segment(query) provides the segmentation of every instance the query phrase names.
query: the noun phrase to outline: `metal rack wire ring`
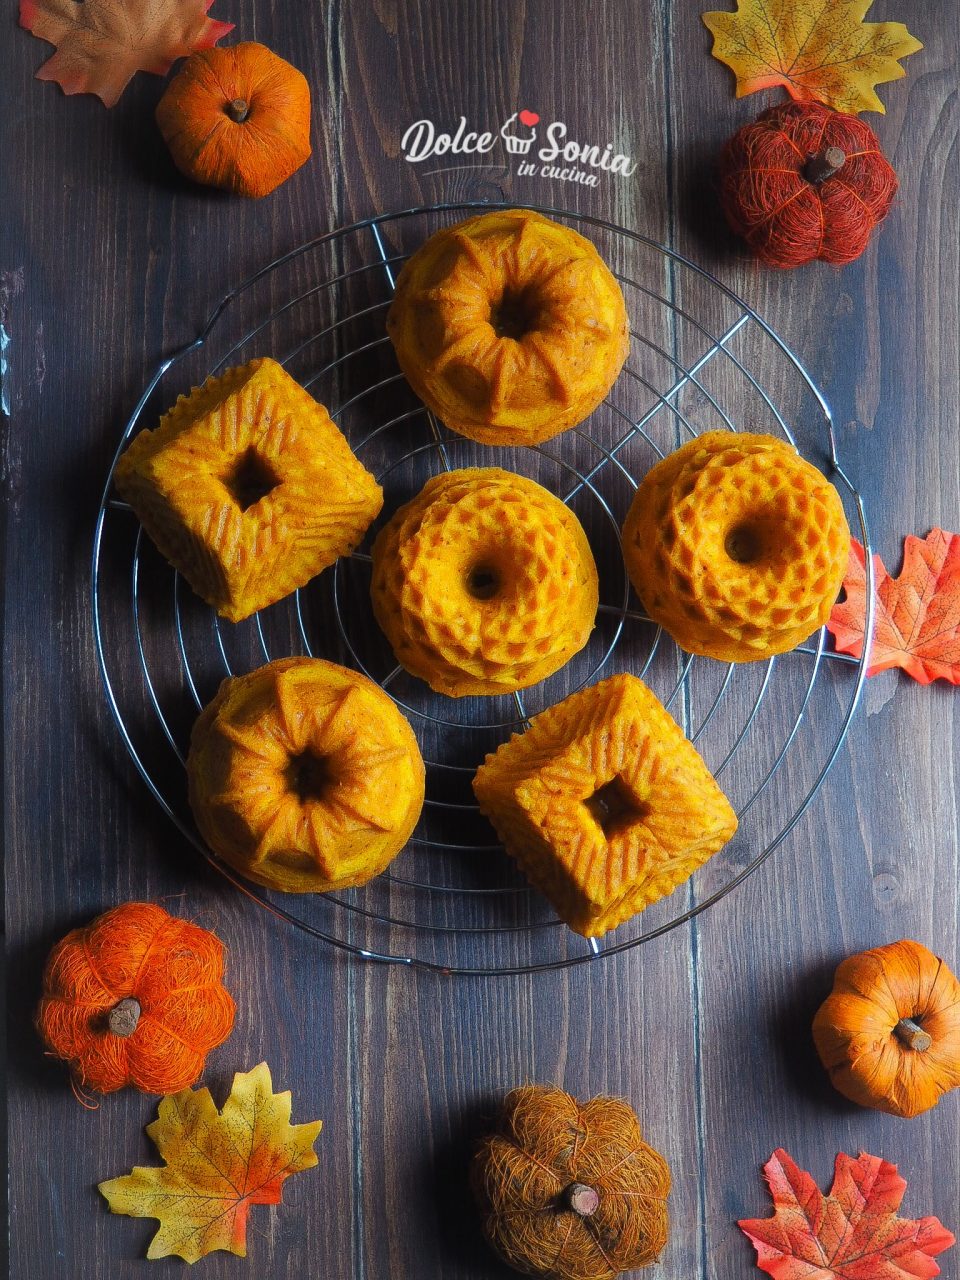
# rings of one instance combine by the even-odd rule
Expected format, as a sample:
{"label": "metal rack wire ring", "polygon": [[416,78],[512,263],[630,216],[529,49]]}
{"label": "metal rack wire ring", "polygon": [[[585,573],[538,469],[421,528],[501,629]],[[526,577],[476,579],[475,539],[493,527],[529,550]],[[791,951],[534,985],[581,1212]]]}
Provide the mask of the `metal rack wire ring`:
{"label": "metal rack wire ring", "polygon": [[[92,598],[95,641],[108,704],[127,750],[153,796],[188,841],[243,892],[283,921],[356,956],[448,973],[520,973],[570,966],[635,947],[689,921],[732,890],[779,846],[801,818],[841,749],[864,683],[866,664],[828,651],[823,632],[783,657],[736,667],[686,655],[645,617],[631,594],[619,549],[619,528],[639,479],[658,458],[705,429],[768,431],[785,437],[832,472],[873,565],[861,496],[839,462],[829,407],[798,358],[756,312],[704,269],[647,237],[584,214],[540,208],[593,238],[623,287],[631,320],[631,355],[605,403],[581,426],[535,449],[487,448],[448,433],[413,395],[399,371],[383,326],[398,267],[439,226],[497,205],[469,201],[380,215],[318,237],[275,260],[222,297],[196,338],[162,362],[146,386],[122,434],[101,499],[93,545]],[[221,621],[166,565],[112,489],[115,464],[133,434],[208,376],[258,355],[272,355],[327,406],[359,458],[386,487],[385,519],[438,469],[499,465],[536,478],[575,510],[590,537],[600,572],[601,604],[591,642],[562,671],[531,689],[505,697],[449,699],[436,695],[397,666],[373,620],[369,602],[370,540],[287,600],[236,626]],[[380,683],[411,720],[427,764],[427,797],[420,825],[389,871],[363,888],[325,895],[279,895],[245,882],[204,847],[186,805],[183,768],[192,722],[224,678],[294,652],[344,661]],[[737,837],[674,893],[599,942],[572,935],[523,880],[477,809],[468,783],[483,755],[540,711],[579,687],[619,670],[631,670],[650,684],[696,744],[741,817]]]}

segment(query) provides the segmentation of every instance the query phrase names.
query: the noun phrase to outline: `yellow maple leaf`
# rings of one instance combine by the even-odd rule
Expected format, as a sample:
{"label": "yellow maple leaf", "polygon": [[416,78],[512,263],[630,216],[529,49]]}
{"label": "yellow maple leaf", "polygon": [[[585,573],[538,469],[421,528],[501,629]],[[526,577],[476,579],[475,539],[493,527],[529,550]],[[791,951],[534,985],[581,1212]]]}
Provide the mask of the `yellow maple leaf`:
{"label": "yellow maple leaf", "polygon": [[274,1095],[269,1067],[263,1062],[247,1073],[237,1073],[223,1109],[219,1113],[208,1089],[186,1090],[161,1100],[157,1118],[146,1130],[166,1163],[164,1167],[135,1167],[130,1174],[98,1184],[113,1213],[158,1219],[161,1224],[147,1251],[149,1260],[176,1255],[191,1263],[218,1249],[246,1257],[246,1226],[250,1205],[280,1203],[284,1179],[318,1163],[313,1147],[322,1122],[290,1125],[291,1097],[289,1091]]}
{"label": "yellow maple leaf", "polygon": [[713,56],[730,67],[737,76],[736,97],[741,97],[765,88],[783,85],[795,100],[817,100],[849,115],[869,110],[885,112],[873,86],[906,75],[898,60],[924,47],[908,31],[905,25],[897,22],[863,23],[873,0],[739,0],[736,12],[715,11],[703,14],[703,22],[714,35]]}

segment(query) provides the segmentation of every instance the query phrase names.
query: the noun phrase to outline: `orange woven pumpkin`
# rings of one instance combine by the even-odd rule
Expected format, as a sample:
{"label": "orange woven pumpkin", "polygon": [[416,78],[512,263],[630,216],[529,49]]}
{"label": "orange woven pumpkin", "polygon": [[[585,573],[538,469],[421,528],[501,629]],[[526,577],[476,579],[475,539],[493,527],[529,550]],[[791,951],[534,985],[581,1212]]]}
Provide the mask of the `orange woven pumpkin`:
{"label": "orange woven pumpkin", "polygon": [[50,953],[44,973],[43,997],[37,1012],[37,1026],[52,1054],[69,1062],[79,1085],[106,1093],[130,1084],[147,1093],[171,1094],[193,1084],[201,1073],[207,1053],[227,1038],[234,1024],[234,1001],[222,984],[225,949],[217,936],[189,922],[173,917],[155,904],[134,902],[119,906],[63,938]]}
{"label": "orange woven pumpkin", "polygon": [[902,940],[846,958],[836,970],[833,990],[816,1014],[812,1028],[816,1047],[835,1087],[852,1101],[902,1117],[913,1117],[934,1107],[943,1094],[960,1085],[960,983],[942,960],[916,941]]}
{"label": "orange woven pumpkin", "polygon": [[528,1086],[516,1089],[506,1096],[496,1132],[483,1140],[472,1161],[471,1182],[483,1219],[484,1234],[497,1253],[518,1271],[565,1280],[613,1280],[621,1271],[645,1266],[656,1261],[668,1238],[667,1198],[670,1186],[670,1169],[662,1156],[643,1141],[637,1116],[625,1101],[601,1096],[582,1104],[559,1088]]}
{"label": "orange woven pumpkin", "polygon": [[177,167],[192,180],[254,198],[267,195],[299,169],[310,155],[310,92],[306,79],[297,69],[259,43],[247,42],[230,47],[205,49],[192,54],[167,88],[156,108],[157,122]]}

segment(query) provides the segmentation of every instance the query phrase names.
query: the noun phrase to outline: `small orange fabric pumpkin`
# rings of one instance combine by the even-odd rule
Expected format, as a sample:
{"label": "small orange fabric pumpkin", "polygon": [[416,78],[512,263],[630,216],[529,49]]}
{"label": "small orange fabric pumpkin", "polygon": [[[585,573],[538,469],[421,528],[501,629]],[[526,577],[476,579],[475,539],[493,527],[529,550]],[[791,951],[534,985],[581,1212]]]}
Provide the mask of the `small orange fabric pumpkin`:
{"label": "small orange fabric pumpkin", "polygon": [[234,1022],[235,1005],[222,983],[225,949],[217,936],[194,924],[174,917],[155,904],[134,902],[119,906],[65,936],[51,951],[44,973],[43,997],[37,1010],[37,1026],[52,1054],[69,1062],[79,1085],[107,1093],[130,1084],[147,1093],[170,1094],[192,1085],[202,1072],[207,1053],[228,1038]]}
{"label": "small orange fabric pumpkin", "polygon": [[836,1089],[855,1102],[903,1117],[913,1117],[934,1107],[942,1095],[960,1084],[960,983],[941,958],[916,941],[903,940],[848,957],[836,970],[833,991],[814,1016],[813,1035],[817,1049]]}
{"label": "small orange fabric pumpkin", "polygon": [[298,170],[310,156],[310,91],[306,79],[297,69],[259,43],[247,42],[232,47],[204,49],[191,55],[166,89],[156,109],[156,120],[178,169],[193,180],[251,197],[266,196]]}
{"label": "small orange fabric pumpkin", "polygon": [[643,1141],[637,1117],[626,1101],[602,1096],[582,1104],[559,1088],[526,1085],[507,1094],[496,1132],[482,1140],[472,1162],[471,1181],[489,1243],[506,1262],[521,1272],[570,1280],[613,1280],[621,1271],[642,1267],[656,1261],[668,1237],[666,1200],[670,1187],[670,1169],[662,1156]]}

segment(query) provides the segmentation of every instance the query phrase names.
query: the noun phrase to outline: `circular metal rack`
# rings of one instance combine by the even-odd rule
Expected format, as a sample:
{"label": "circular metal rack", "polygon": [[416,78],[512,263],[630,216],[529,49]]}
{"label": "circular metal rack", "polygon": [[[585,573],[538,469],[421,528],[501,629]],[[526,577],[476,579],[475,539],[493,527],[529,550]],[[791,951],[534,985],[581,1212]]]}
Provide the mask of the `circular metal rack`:
{"label": "circular metal rack", "polygon": [[[590,235],[622,284],[631,321],[631,356],[608,398],[585,423],[538,448],[485,448],[445,431],[414,396],[399,371],[383,325],[397,269],[431,232],[490,204],[470,201],[382,215],[321,236],[272,262],[221,299],[197,338],[161,362],[125,426],[104,490],[93,543],[92,587],[95,639],[109,706],[131,757],[156,800],[186,838],[238,888],[290,925],[363,958],[453,973],[518,973],[573,965],[634,947],[688,921],[729,892],[766,859],[798,822],[840,751],[863,686],[866,664],[828,651],[823,632],[781,658],[736,666],[685,655],[643,615],[623,570],[618,531],[639,478],[664,454],[706,429],[766,431],[787,438],[833,475],[872,565],[863,501],[840,465],[828,405],[799,360],[757,313],[711,275],[677,253],[641,235],[595,218],[554,209],[540,210]],[[273,356],[329,410],[358,456],[385,486],[385,511],[357,553],[339,562],[293,596],[236,626],[221,621],[159,556],[113,488],[114,466],[133,434],[209,375],[262,354]],[[323,895],[278,895],[244,882],[204,846],[188,812],[183,765],[193,721],[225,675],[248,671],[274,657],[298,653],[326,657],[361,669],[388,690],[414,726],[427,764],[427,797],[420,825],[389,871],[362,888]],[[478,762],[531,716],[595,678],[631,670],[651,686],[693,740],[738,812],[741,826],[734,840],[673,893],[599,941],[571,934],[523,879],[473,802],[470,781]],[[587,531],[599,566],[601,604],[591,642],[561,672],[520,695],[487,698],[443,699],[398,667],[375,623],[369,603],[370,542],[379,525],[438,468],[499,465],[536,478],[573,508]]]}

